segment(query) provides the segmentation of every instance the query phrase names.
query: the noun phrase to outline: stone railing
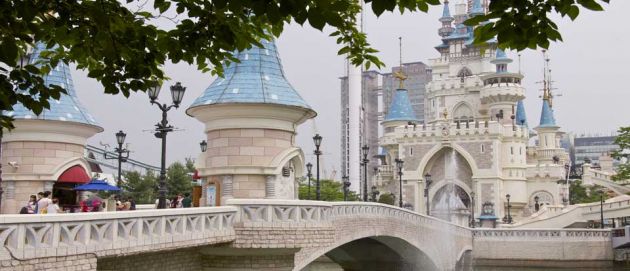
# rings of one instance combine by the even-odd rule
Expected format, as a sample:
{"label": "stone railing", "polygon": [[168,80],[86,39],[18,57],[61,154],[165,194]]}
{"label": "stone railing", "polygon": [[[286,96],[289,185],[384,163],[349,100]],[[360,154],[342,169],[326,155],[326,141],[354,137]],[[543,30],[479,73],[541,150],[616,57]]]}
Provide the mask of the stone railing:
{"label": "stone railing", "polygon": [[472,231],[474,240],[482,240],[486,238],[498,238],[504,240],[510,239],[511,240],[525,240],[529,241],[540,240],[562,239],[566,241],[573,239],[577,240],[592,239],[603,241],[611,241],[611,230],[593,229],[476,229]]}
{"label": "stone railing", "polygon": [[347,217],[359,217],[368,219],[371,217],[388,218],[392,218],[410,221],[414,224],[421,225],[424,227],[435,228],[446,228],[461,236],[470,236],[470,229],[446,221],[431,217],[412,211],[394,206],[379,203],[365,202],[334,202],[332,208],[332,212],[331,216],[333,219]]}
{"label": "stone railing", "polygon": [[237,209],[233,207],[213,207],[207,208],[172,209],[160,210],[146,210],[119,212],[33,215],[0,215],[0,243],[5,245],[0,249],[0,260],[13,259],[21,260],[45,257],[60,257],[80,254],[93,253],[99,256],[122,255],[152,251],[233,241],[235,237],[233,224]]}
{"label": "stone railing", "polygon": [[238,223],[250,224],[255,223],[302,223],[310,224],[330,221],[331,206],[330,202],[301,200],[286,200],[264,199],[229,199],[226,205],[234,206],[238,209],[236,219]]}

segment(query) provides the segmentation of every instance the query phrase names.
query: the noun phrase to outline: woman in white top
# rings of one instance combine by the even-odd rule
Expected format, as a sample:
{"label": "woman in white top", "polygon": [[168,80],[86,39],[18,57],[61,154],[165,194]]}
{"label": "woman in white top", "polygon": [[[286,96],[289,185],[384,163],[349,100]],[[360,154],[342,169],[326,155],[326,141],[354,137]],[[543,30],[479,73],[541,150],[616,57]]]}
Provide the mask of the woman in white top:
{"label": "woman in white top", "polygon": [[55,197],[52,201],[52,203],[48,205],[47,209],[47,213],[50,214],[62,213],[61,212],[61,210],[58,204],[58,199],[56,198]]}

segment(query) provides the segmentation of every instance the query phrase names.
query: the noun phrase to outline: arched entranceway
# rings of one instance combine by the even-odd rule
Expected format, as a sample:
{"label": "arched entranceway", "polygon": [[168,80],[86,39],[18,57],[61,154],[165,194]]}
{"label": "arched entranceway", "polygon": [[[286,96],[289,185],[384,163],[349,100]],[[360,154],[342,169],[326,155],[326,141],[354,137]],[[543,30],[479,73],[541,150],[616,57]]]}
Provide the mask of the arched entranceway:
{"label": "arched entranceway", "polygon": [[73,211],[78,208],[78,197],[77,193],[74,189],[75,186],[83,184],[90,182],[91,178],[85,169],[80,165],[73,165],[60,174],[53,186],[52,197],[59,199],[59,206],[64,210]]}
{"label": "arched entranceway", "polygon": [[[398,238],[385,236],[379,236],[359,239],[342,245],[325,254],[325,258],[329,259],[338,265],[338,270],[351,271],[396,271],[429,270],[439,270],[433,262],[427,255],[417,248],[404,240]],[[301,270],[317,270],[318,265],[326,264],[330,270],[337,270],[331,267],[331,262],[324,262],[320,260],[312,263]]]}
{"label": "arched entranceway", "polygon": [[429,206],[431,215],[467,227],[470,219],[471,202],[472,182],[473,170],[465,158],[458,152],[451,148],[443,148],[432,157],[426,167],[425,172],[431,174],[433,182],[429,190]]}

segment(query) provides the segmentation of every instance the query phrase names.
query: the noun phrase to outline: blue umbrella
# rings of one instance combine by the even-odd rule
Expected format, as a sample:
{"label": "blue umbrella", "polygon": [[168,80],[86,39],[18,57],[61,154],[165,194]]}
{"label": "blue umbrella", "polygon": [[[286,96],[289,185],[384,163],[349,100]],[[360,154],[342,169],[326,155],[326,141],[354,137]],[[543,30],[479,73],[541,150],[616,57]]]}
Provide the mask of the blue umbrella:
{"label": "blue umbrella", "polygon": [[80,191],[86,190],[107,191],[118,191],[121,189],[117,187],[110,185],[106,182],[102,180],[94,179],[90,181],[92,182],[86,184],[75,187],[74,189]]}

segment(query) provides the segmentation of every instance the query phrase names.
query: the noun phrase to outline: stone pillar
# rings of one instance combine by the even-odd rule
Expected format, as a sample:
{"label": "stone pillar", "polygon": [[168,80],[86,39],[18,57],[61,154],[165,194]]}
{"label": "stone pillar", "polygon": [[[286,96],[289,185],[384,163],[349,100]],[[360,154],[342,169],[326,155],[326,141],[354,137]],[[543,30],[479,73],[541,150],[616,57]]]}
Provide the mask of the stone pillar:
{"label": "stone pillar", "polygon": [[265,177],[265,198],[272,199],[276,197],[276,191],[275,187],[276,183],[276,176],[274,175],[269,175]]}
{"label": "stone pillar", "polygon": [[221,205],[225,205],[226,200],[233,198],[233,176],[231,175],[226,175],[222,177],[222,181],[221,188],[222,186],[221,198]]}

